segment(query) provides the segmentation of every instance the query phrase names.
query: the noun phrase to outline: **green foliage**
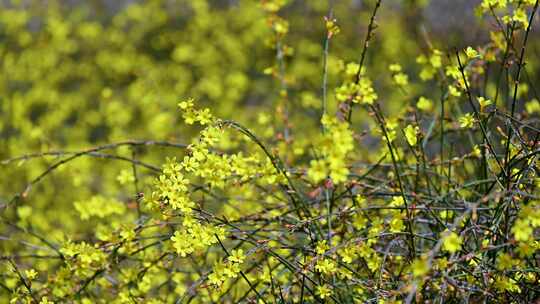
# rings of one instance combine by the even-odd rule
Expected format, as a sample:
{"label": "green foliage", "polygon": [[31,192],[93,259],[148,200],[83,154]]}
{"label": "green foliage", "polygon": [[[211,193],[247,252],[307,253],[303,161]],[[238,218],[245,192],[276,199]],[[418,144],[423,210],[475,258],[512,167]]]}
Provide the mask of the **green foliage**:
{"label": "green foliage", "polygon": [[340,1],[262,0],[258,1],[164,0],[135,1],[117,9],[105,8],[102,0],[76,3],[29,1],[11,1],[0,8],[0,262],[0,303],[359,303],[474,302],[527,303],[539,300],[540,205],[538,148],[539,136],[538,58],[529,54],[537,48],[538,0],[482,0],[476,9],[478,36],[471,47],[461,39],[441,37],[430,30],[423,13],[439,1]]}

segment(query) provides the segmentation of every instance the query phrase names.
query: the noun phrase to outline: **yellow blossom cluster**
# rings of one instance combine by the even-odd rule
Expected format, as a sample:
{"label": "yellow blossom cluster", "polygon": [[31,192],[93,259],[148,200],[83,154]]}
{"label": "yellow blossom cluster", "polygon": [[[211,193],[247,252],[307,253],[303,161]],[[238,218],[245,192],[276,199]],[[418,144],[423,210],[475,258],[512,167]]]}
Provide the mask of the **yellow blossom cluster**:
{"label": "yellow blossom cluster", "polygon": [[221,261],[218,262],[214,265],[212,273],[208,277],[208,282],[218,289],[223,288],[223,283],[228,279],[233,279],[237,277],[240,273],[242,264],[244,263],[245,257],[244,253],[242,249],[232,250],[231,254],[227,258],[225,262]]}
{"label": "yellow blossom cluster", "polygon": [[540,228],[540,204],[538,201],[534,200],[520,210],[518,218],[515,222],[512,230],[514,237],[517,241],[525,243],[529,243],[534,242],[534,238],[533,233],[536,228]]}
{"label": "yellow blossom cluster", "polygon": [[95,196],[90,199],[86,201],[78,201],[74,203],[74,208],[79,212],[81,220],[87,220],[92,217],[102,218],[113,215],[121,215],[125,213],[126,209],[125,205],[121,202],[115,201],[102,196]]}
{"label": "yellow blossom cluster", "polygon": [[317,183],[329,177],[336,183],[342,183],[346,181],[349,170],[346,165],[348,153],[354,149],[354,141],[353,134],[346,121],[341,121],[337,118],[326,115],[321,120],[325,131],[320,140],[315,144],[315,148],[318,158],[311,160],[307,175],[312,182]]}
{"label": "yellow blossom cluster", "polygon": [[374,103],[378,96],[374,89],[371,81],[365,74],[364,69],[361,69],[360,65],[356,63],[348,63],[345,67],[346,80],[340,87],[336,88],[335,92],[337,100],[341,102],[350,101],[354,103],[365,104],[370,105]]}

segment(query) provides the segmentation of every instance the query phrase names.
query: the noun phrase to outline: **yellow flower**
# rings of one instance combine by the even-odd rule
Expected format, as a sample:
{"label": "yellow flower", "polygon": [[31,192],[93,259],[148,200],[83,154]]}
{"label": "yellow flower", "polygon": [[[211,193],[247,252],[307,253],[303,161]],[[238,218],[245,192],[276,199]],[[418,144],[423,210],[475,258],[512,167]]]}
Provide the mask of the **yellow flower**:
{"label": "yellow flower", "polygon": [[323,158],[310,161],[310,166],[307,171],[307,176],[312,182],[317,183],[330,176],[335,184],[346,182],[349,172],[347,165],[347,157],[350,151],[354,150],[354,143],[353,132],[351,131],[347,122],[342,122],[335,118],[324,115],[321,121],[326,131],[318,141],[315,146]]}
{"label": "yellow flower", "polygon": [[480,108],[482,112],[488,105],[492,104],[492,101],[483,97],[478,97],[477,100],[480,105]]}
{"label": "yellow flower", "polygon": [[408,75],[407,75],[403,73],[398,73],[393,76],[393,80],[396,84],[400,86],[404,86],[408,85]]}
{"label": "yellow flower", "polygon": [[27,220],[32,214],[32,207],[31,207],[27,205],[24,205],[17,208],[17,214],[21,220]]}
{"label": "yellow flower", "polygon": [[429,272],[429,266],[426,260],[421,258],[417,259],[415,259],[410,266],[413,277],[418,278],[423,276]]}
{"label": "yellow flower", "polygon": [[245,259],[244,253],[242,249],[237,249],[239,250],[232,250],[231,254],[228,258],[228,260],[234,263],[243,263]]}
{"label": "yellow flower", "polygon": [[391,202],[390,201],[390,206],[395,207],[399,207],[404,205],[404,200],[402,196],[394,196]]}
{"label": "yellow flower", "polygon": [[[388,120],[386,123],[385,127],[386,129],[386,134],[388,138],[388,141],[393,142],[396,138],[397,134],[396,129],[398,127],[398,123],[396,121]],[[386,141],[386,136],[385,138],[384,134],[381,134],[383,141]]]}
{"label": "yellow flower", "polygon": [[478,52],[471,47],[469,45],[465,51],[466,54],[469,59],[471,59],[475,58],[479,56]]}
{"label": "yellow flower", "polygon": [[188,100],[180,102],[178,105],[181,110],[187,110],[193,108],[194,105],[193,100],[194,99],[188,99]]}
{"label": "yellow flower", "polygon": [[479,147],[477,146],[479,145],[475,145],[473,148],[473,151],[471,153],[473,156],[479,158],[481,155],[481,151]]}
{"label": "yellow flower", "polygon": [[408,75],[402,72],[402,68],[401,65],[397,64],[392,64],[389,66],[389,70],[393,73],[392,78],[395,84],[396,84],[400,86],[404,86],[408,85]]}
{"label": "yellow flower", "polygon": [[25,274],[27,279],[31,281],[32,280],[36,278],[38,274],[34,269],[28,269],[30,270],[25,270]]}
{"label": "yellow flower", "polygon": [[519,286],[515,281],[506,277],[498,277],[495,283],[495,286],[498,290],[503,291],[516,292],[520,294],[521,290]]}
{"label": "yellow flower", "polygon": [[483,0],[481,4],[481,8],[485,10],[489,10],[495,8],[505,8],[508,2],[508,0]]}
{"label": "yellow flower", "polygon": [[362,194],[358,194],[355,196],[356,202],[360,207],[364,207],[367,202],[367,199]]}
{"label": "yellow flower", "polygon": [[40,299],[42,300],[38,303],[41,304],[54,304],[54,302],[53,301],[49,301],[47,297],[45,296],[44,296]]}
{"label": "yellow flower", "polygon": [[429,66],[425,66],[421,71],[419,77],[420,75],[421,80],[425,81],[433,79],[436,73],[436,70],[433,68]]}
{"label": "yellow flower", "polygon": [[117,177],[117,181],[122,185],[123,185],[134,182],[135,178],[132,170],[128,170],[124,169],[125,170],[121,170],[119,175]]}
{"label": "yellow flower", "polygon": [[451,232],[444,236],[443,237],[443,244],[442,246],[444,250],[450,252],[450,253],[454,253],[460,250],[461,248],[462,241],[460,237],[454,232]]}
{"label": "yellow flower", "polygon": [[330,288],[325,284],[326,285],[321,285],[317,286],[316,293],[321,299],[324,299],[330,296],[331,296],[332,293]]}
{"label": "yellow flower", "polygon": [[433,104],[431,100],[425,97],[421,96],[418,100],[416,105],[418,109],[422,110],[420,111],[428,112],[432,110],[433,106]]}
{"label": "yellow flower", "polygon": [[512,231],[516,240],[525,242],[531,240],[533,235],[533,229],[529,224],[527,220],[523,219],[517,219],[512,229]]}
{"label": "yellow flower", "polygon": [[442,210],[444,211],[440,211],[439,214],[440,218],[447,221],[451,219],[454,214],[455,213],[451,210]]}
{"label": "yellow flower", "polygon": [[346,247],[338,251],[338,253],[341,257],[343,261],[344,262],[349,264],[353,262],[357,255],[356,250],[352,247]]}
{"label": "yellow flower", "polygon": [[532,244],[528,242],[520,242],[518,245],[518,249],[517,251],[520,257],[525,258],[525,257],[529,257],[533,255],[537,249],[535,248],[534,243]]}
{"label": "yellow flower", "polygon": [[240,273],[240,264],[236,263],[227,263],[223,271],[225,275],[229,278],[233,278],[237,277],[238,273]]}
{"label": "yellow flower", "polygon": [[461,93],[457,87],[453,85],[449,85],[448,88],[449,94],[452,96],[456,97],[460,97],[461,95]]}
{"label": "yellow flower", "polygon": [[459,66],[455,65],[449,65],[445,67],[446,71],[445,74],[450,77],[451,77],[455,80],[461,79],[462,77],[461,73],[459,69]]}
{"label": "yellow flower", "polygon": [[199,111],[198,110],[196,115],[197,120],[201,125],[205,125],[211,123],[213,119],[213,118],[208,108],[206,108],[204,109]]}
{"label": "yellow flower", "polygon": [[402,69],[401,65],[400,65],[396,63],[395,64],[391,64],[389,67],[389,70],[392,72],[401,72],[402,70]]}
{"label": "yellow flower", "polygon": [[327,32],[328,38],[330,38],[339,33],[340,32],[340,28],[339,27],[336,23],[336,19],[333,19],[325,18],[325,24]]}
{"label": "yellow flower", "polygon": [[193,247],[191,242],[189,238],[183,235],[178,231],[176,231],[174,235],[171,238],[172,243],[173,241],[173,246],[178,254],[182,257],[184,257],[193,252]]}
{"label": "yellow flower", "polygon": [[475,120],[472,114],[468,113],[459,118],[460,127],[463,128],[471,128],[474,126]]}
{"label": "yellow flower", "polygon": [[76,201],[74,204],[75,210],[78,211],[82,220],[87,220],[92,217],[103,218],[114,215],[121,215],[125,213],[126,209],[125,205],[121,202],[98,195],[91,198],[91,199],[83,201]]}
{"label": "yellow flower", "polygon": [[368,220],[362,213],[358,213],[354,216],[353,221],[353,226],[357,229],[362,229],[366,228],[368,221]]}
{"label": "yellow flower", "polygon": [[512,17],[512,21],[518,22],[523,24],[524,27],[527,27],[529,22],[527,15],[527,14],[524,9],[520,8],[519,8],[514,11],[514,15]]}
{"label": "yellow flower", "polygon": [[525,106],[527,113],[532,114],[536,113],[540,113],[540,102],[536,99],[532,99],[532,100],[528,102]]}
{"label": "yellow flower", "polygon": [[497,255],[496,265],[497,269],[502,270],[508,270],[510,269],[517,264],[515,260],[507,253],[499,253],[498,257]]}
{"label": "yellow flower", "polygon": [[370,79],[369,79],[365,76],[363,76],[360,80],[359,84],[355,87],[357,87],[357,95],[353,100],[353,102],[357,103],[370,105],[374,103],[374,101],[379,97],[372,86],[372,83]]}
{"label": "yellow flower", "polygon": [[273,25],[274,25],[273,27],[277,34],[284,35],[288,33],[289,29],[289,23],[285,20],[281,19],[277,19],[274,23]]}
{"label": "yellow flower", "polygon": [[337,269],[336,262],[328,258],[324,258],[317,261],[317,263],[315,267],[316,270],[324,274],[330,275],[334,273]]}
{"label": "yellow flower", "polygon": [[416,146],[417,142],[417,135],[419,131],[419,128],[416,126],[408,125],[404,130],[407,142],[412,146]]}
{"label": "yellow flower", "polygon": [[328,175],[328,169],[325,161],[323,160],[311,160],[310,163],[310,167],[307,172],[308,177],[314,182],[317,183],[325,179]]}
{"label": "yellow flower", "polygon": [[328,249],[329,251],[329,247],[326,240],[322,240],[322,241],[317,242],[316,251],[318,255],[323,255]]}
{"label": "yellow flower", "polygon": [[220,262],[219,262],[215,264],[213,268],[213,272],[208,276],[208,282],[213,285],[220,287],[226,278],[224,273],[223,270],[225,267],[224,263]]}
{"label": "yellow flower", "polygon": [[435,49],[429,59],[429,61],[433,67],[434,68],[440,68],[442,65],[442,52],[436,49]]}
{"label": "yellow flower", "polygon": [[356,63],[352,62],[346,65],[345,73],[349,76],[356,76],[358,73],[360,69],[360,65]]}
{"label": "yellow flower", "polygon": [[389,224],[390,226],[390,231],[394,233],[403,231],[405,225],[402,218],[401,218],[400,214],[398,214],[392,218]]}

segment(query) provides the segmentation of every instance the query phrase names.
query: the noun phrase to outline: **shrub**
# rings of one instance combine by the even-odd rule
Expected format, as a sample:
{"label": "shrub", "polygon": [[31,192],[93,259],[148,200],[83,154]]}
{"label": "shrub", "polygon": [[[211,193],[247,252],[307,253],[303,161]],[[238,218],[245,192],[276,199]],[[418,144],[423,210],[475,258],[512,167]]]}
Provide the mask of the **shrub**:
{"label": "shrub", "polygon": [[[537,60],[531,57],[538,0],[483,0],[476,9],[479,21],[488,24],[485,41],[473,46],[450,46],[412,32],[390,17],[395,12],[418,13],[426,3],[399,1],[402,7],[385,10],[386,1],[374,0],[352,21],[341,16],[353,17],[348,4],[275,0],[262,0],[258,5],[246,0],[222,8],[223,2],[146,1],[133,4],[98,22],[85,4],[63,17],[63,7],[53,2],[45,13],[20,3],[1,11],[4,67],[2,114],[9,118],[2,126],[6,172],[1,189],[15,193],[2,202],[2,252],[1,299],[19,303],[79,302],[84,303],[328,303],[497,302],[527,303],[538,301],[540,203],[538,196],[539,101],[535,87]],[[360,20],[367,21],[359,48],[339,38],[354,36],[352,27]],[[305,23],[319,25],[318,30],[293,30]],[[112,161],[98,166],[89,157]],[[34,148],[40,152],[16,156],[24,150]],[[154,140],[125,140],[146,135]],[[32,22],[45,23],[32,29]],[[175,149],[161,152],[156,147]],[[161,169],[152,163],[163,161]]]}

